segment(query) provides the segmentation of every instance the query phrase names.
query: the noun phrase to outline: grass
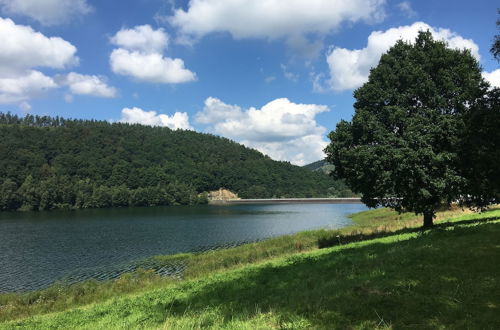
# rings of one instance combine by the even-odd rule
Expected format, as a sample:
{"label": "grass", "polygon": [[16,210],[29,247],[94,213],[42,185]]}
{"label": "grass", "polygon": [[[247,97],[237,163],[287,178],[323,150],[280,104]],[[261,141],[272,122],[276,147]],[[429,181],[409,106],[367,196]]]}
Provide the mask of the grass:
{"label": "grass", "polygon": [[[0,328],[19,326],[29,328],[111,328],[134,327],[185,328],[215,327],[220,328],[381,328],[419,327],[500,328],[500,287],[495,278],[500,272],[500,222],[500,208],[481,214],[464,214],[458,209],[445,211],[439,217],[462,216],[442,221],[443,225],[432,231],[422,232],[411,229],[422,220],[406,214],[400,216],[390,210],[378,209],[353,215],[354,226],[336,232],[312,231],[229,249],[200,254],[186,254],[159,258],[163,263],[175,258],[187,263],[185,278],[181,280],[161,278],[147,271],[130,274],[119,280],[100,283],[88,282],[69,287],[55,287],[35,293],[0,296],[0,316],[4,321],[15,320],[0,324]],[[351,243],[318,250],[318,239],[337,238],[361,233],[367,236],[385,231],[386,236],[372,240]],[[48,312],[63,310],[63,312],[43,315]],[[387,232],[398,232],[388,237]]]}
{"label": "grass", "polygon": [[[395,232],[393,231],[409,228],[417,228],[423,225],[423,220],[422,215],[417,215],[408,212],[400,214],[393,210],[386,208],[381,208],[357,213],[350,216],[354,223],[354,225],[341,230],[345,233],[350,233],[358,231],[375,231]],[[474,213],[469,210],[461,208],[457,206],[452,206],[452,207],[440,210],[436,215],[435,222],[439,223],[448,220],[452,220],[460,216],[468,216]],[[499,207],[495,207],[490,210],[497,210]]]}

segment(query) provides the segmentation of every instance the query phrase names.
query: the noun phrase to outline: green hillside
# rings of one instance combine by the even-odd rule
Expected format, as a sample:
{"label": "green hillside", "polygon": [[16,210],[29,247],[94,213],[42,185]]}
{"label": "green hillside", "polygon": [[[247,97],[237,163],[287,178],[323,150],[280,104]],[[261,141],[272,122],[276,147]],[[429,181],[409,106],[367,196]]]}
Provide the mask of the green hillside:
{"label": "green hillside", "polygon": [[331,188],[335,183],[332,179],[286,162],[277,162],[255,150],[247,148],[230,140],[212,135],[183,130],[105,122],[29,116],[22,118],[8,114],[0,114],[0,210],[41,210],[57,208],[80,208],[122,206],[142,206],[198,203],[207,201],[201,193],[223,187],[238,193],[241,198],[300,197],[317,197],[336,196],[338,192]]}
{"label": "green hillside", "polygon": [[[330,178],[331,185],[329,189],[330,195],[334,195],[336,197],[358,197],[361,195],[355,193],[351,191],[347,185],[345,184],[344,180],[333,180]],[[308,164],[302,167],[316,173],[320,173],[325,175],[325,177],[329,177],[330,173],[334,170],[334,165],[330,164],[325,160],[320,160],[315,162]]]}
{"label": "green hillside", "polygon": [[305,165],[304,168],[306,168],[312,171],[322,172],[326,174],[330,174],[334,168],[334,166],[326,161],[327,160],[321,160]]}

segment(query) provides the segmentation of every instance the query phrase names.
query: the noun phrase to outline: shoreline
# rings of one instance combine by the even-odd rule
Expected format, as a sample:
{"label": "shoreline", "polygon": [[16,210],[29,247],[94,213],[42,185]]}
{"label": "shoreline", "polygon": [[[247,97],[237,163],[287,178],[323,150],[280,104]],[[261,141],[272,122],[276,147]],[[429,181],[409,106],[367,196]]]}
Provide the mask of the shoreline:
{"label": "shoreline", "polygon": [[284,198],[280,199],[238,199],[216,200],[211,200],[207,203],[210,205],[227,205],[250,204],[361,204],[361,198]]}
{"label": "shoreline", "polygon": [[[228,325],[224,316],[225,308],[234,308],[227,304],[227,297],[235,299],[246,308],[255,308],[255,300],[266,306],[279,306],[299,317],[304,311],[286,302],[305,298],[301,292],[308,292],[306,305],[317,304],[329,311],[338,311],[346,300],[370,306],[380,302],[382,292],[400,290],[402,295],[384,295],[383,299],[390,299],[395,305],[406,306],[406,298],[428,300],[430,295],[438,304],[457,284],[444,279],[440,285],[441,291],[423,286],[413,286],[409,295],[407,286],[401,287],[400,282],[415,277],[415,271],[420,271],[418,278],[447,270],[440,259],[459,260],[458,255],[464,256],[461,248],[473,244],[487,254],[481,260],[471,251],[469,263],[479,262],[470,269],[491,269],[480,266],[493,257],[496,249],[483,249],[496,243],[494,229],[499,223],[500,208],[496,207],[486,212],[477,214],[454,208],[439,212],[440,227],[450,230],[429,230],[422,236],[420,217],[408,213],[402,214],[386,209],[378,209],[352,214],[353,225],[337,231],[309,231],[227,249],[198,254],[191,253],[157,257],[159,263],[186,262],[185,276],[172,278],[161,277],[146,270],[125,274],[118,279],[104,282],[90,281],[67,287],[55,286],[42,291],[19,294],[0,295],[0,329],[18,326],[26,328],[77,325],[92,319],[96,326],[105,324],[108,328],[121,327],[125,319],[130,327],[145,326],[142,320],[148,321],[146,328],[162,325],[191,327],[208,312],[214,318],[212,326]],[[268,325],[266,317],[275,316],[280,320],[280,309],[262,312],[258,309],[249,317],[245,308],[237,321],[246,327],[259,320],[259,325]],[[415,268],[412,258],[421,262],[424,251],[429,266],[434,267],[431,274],[425,269]],[[320,310],[311,320],[323,320],[326,314],[330,325],[335,319]],[[391,277],[379,275],[382,264],[382,271],[398,276],[403,272],[399,281],[393,282]],[[473,290],[475,297],[488,293],[477,286],[466,286]],[[467,275],[459,283],[475,283],[480,278]],[[325,292],[336,299],[332,304],[324,301]],[[157,308],[170,311],[158,319],[156,312]],[[496,320],[489,315],[483,315],[485,323]],[[440,243],[440,249],[422,248]],[[337,292],[348,292],[346,296],[334,297]],[[123,310],[134,315],[124,319]],[[493,301],[494,297],[485,296],[484,302]],[[345,275],[357,276],[355,283]],[[458,244],[454,249],[444,249],[451,244]],[[494,271],[478,275],[490,277]],[[221,295],[213,295],[214,286]],[[263,289],[255,291],[256,282]],[[290,299],[286,299],[294,292],[300,292]],[[377,322],[379,316],[369,314]],[[454,267],[464,267],[459,261]],[[378,312],[389,313],[393,308]],[[412,319],[404,324],[415,324]],[[451,256],[442,256],[446,250]],[[338,271],[332,272],[332,263]],[[367,277],[373,281],[366,285]],[[320,287],[310,286],[320,282]],[[360,313],[367,308],[359,308]],[[468,271],[463,274],[476,274]],[[416,249],[420,253],[415,257]],[[409,258],[409,262],[400,263]]]}

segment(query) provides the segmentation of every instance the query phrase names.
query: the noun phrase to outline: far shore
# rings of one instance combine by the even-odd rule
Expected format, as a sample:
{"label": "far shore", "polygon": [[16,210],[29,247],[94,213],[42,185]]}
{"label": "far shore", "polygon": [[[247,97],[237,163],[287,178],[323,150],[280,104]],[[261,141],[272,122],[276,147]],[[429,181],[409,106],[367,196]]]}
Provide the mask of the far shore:
{"label": "far shore", "polygon": [[208,204],[217,205],[229,205],[242,204],[295,204],[293,203],[302,204],[334,204],[357,203],[361,203],[361,198],[282,198],[280,199],[237,199],[215,200],[210,200]]}

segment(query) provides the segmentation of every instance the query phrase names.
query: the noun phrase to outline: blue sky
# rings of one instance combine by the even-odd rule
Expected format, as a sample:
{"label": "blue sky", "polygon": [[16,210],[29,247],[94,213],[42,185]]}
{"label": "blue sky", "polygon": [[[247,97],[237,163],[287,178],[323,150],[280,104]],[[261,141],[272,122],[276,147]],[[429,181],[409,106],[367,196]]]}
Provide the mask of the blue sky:
{"label": "blue sky", "polygon": [[498,33],[495,25],[499,3],[493,0],[465,1],[313,0],[121,0],[0,0],[0,111],[18,114],[33,114],[130,122],[195,130],[225,136],[268,154],[273,158],[302,165],[322,158],[322,150],[327,142],[326,136],[340,119],[350,119],[353,113],[352,91],[366,81],[369,69],[398,38],[412,40],[419,30],[429,28],[436,38],[446,40],[453,48],[469,48],[482,65],[485,77],[493,85],[500,86],[500,69],[489,52],[494,35]]}

